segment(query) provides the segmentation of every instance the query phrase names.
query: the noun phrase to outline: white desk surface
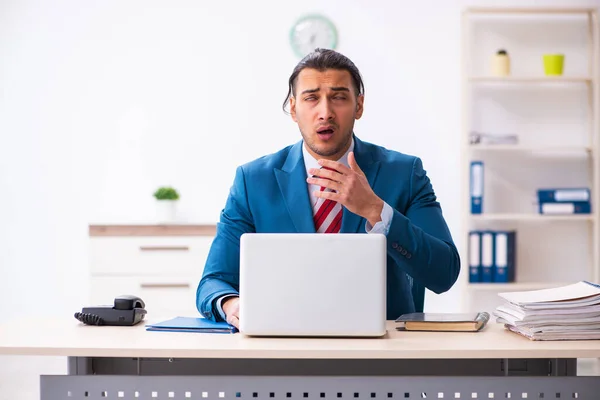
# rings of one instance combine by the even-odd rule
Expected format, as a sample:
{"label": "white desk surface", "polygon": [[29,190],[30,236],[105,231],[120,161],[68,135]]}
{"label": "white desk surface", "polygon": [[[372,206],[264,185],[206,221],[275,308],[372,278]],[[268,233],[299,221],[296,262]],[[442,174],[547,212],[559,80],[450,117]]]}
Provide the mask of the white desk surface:
{"label": "white desk surface", "polygon": [[[45,320],[41,319],[7,322],[0,326],[0,355],[27,355],[113,357],[212,358],[368,359],[499,358],[600,358],[600,341],[564,341],[542,342],[532,341],[504,329],[502,325],[491,322],[483,331],[476,333],[424,332],[396,331],[394,322],[388,320],[388,333],[382,338],[255,338],[239,334],[180,333],[170,332],[150,332],[145,330],[144,322],[133,327],[86,326],[73,319]],[[145,323],[159,321],[151,319]]]}

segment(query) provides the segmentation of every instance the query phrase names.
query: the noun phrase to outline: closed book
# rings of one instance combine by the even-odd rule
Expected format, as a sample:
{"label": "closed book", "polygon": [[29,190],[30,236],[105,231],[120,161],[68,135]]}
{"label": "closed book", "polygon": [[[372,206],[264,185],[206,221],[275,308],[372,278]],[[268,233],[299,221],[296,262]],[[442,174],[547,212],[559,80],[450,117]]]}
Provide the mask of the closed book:
{"label": "closed book", "polygon": [[465,332],[474,332],[482,330],[489,320],[490,316],[488,312],[478,312],[474,313],[414,313],[404,314],[397,318],[396,322],[403,324],[397,328],[398,330],[419,331],[442,331]]}

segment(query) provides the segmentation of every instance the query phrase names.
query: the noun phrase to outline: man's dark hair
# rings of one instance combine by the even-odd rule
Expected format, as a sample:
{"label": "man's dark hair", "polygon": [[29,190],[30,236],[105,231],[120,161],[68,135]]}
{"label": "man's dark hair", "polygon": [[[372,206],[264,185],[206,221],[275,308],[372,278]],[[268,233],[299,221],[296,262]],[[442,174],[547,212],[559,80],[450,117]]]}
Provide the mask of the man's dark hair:
{"label": "man's dark hair", "polygon": [[295,67],[289,79],[288,86],[288,93],[283,105],[283,110],[287,113],[286,108],[292,96],[295,96],[295,87],[297,82],[297,78],[299,74],[303,69],[308,68],[315,69],[322,72],[328,69],[345,70],[349,72],[352,78],[354,88],[357,95],[364,94],[364,85],[359,70],[351,60],[345,56],[333,50],[317,48],[312,52],[305,56]]}

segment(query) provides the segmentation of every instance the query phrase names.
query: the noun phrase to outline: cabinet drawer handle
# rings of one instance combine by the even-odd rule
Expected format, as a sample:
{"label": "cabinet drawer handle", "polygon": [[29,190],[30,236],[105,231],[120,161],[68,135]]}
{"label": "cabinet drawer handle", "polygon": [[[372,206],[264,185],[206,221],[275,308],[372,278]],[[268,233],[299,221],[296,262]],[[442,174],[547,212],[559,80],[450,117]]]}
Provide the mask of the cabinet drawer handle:
{"label": "cabinet drawer handle", "polygon": [[187,246],[140,246],[140,251],[189,251],[189,247]]}
{"label": "cabinet drawer handle", "polygon": [[149,288],[153,289],[158,288],[190,288],[190,284],[188,283],[141,283],[140,286],[142,288]]}

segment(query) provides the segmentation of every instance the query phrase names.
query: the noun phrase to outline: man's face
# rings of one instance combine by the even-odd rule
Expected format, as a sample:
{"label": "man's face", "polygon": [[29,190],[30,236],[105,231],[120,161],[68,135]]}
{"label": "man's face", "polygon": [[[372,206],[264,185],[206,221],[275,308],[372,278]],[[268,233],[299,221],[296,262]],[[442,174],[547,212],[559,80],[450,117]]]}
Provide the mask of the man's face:
{"label": "man's face", "polygon": [[353,131],[354,121],[362,117],[364,96],[357,96],[353,86],[350,73],[345,70],[328,69],[322,72],[314,69],[304,68],[297,77],[295,94],[290,101],[290,111],[292,118],[298,125],[309,152],[315,159],[323,158],[336,161],[346,152],[350,145]]}

